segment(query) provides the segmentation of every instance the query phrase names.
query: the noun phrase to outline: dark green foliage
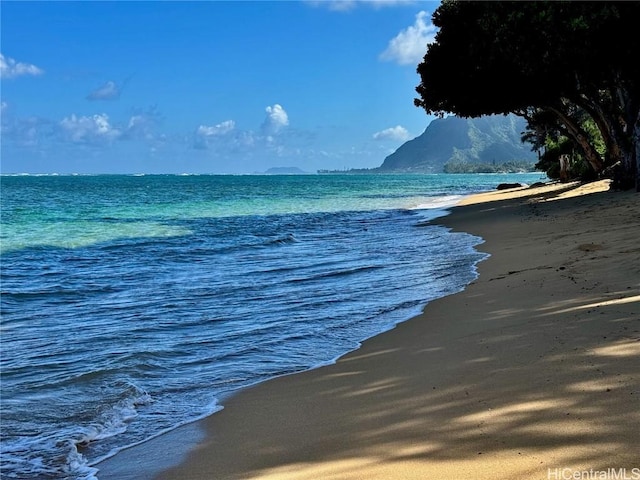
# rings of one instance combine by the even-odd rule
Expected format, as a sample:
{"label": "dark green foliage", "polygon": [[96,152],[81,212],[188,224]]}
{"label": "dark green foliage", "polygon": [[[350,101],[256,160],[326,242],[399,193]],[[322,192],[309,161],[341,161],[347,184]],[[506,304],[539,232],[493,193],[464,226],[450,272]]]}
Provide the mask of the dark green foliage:
{"label": "dark green foliage", "polygon": [[468,2],[445,0],[433,15],[433,23],[440,29],[418,69],[421,79],[415,104],[431,114],[442,115],[448,112],[467,117],[512,112],[527,118],[537,145],[541,145],[546,135],[567,137],[596,173],[619,161],[628,179],[637,173],[640,105],[640,37],[637,33],[637,23],[640,16],[640,2],[577,2],[555,1],[520,2]]}
{"label": "dark green foliage", "polygon": [[557,141],[549,140],[535,168],[539,170],[545,171],[548,177],[556,180],[561,178],[560,173],[560,166],[559,159],[561,155],[568,155],[569,159],[568,179],[580,179],[587,180],[593,178],[588,164],[577,150],[574,143],[566,137],[562,137]]}
{"label": "dark green foliage", "polygon": [[[569,166],[567,173],[567,180],[581,179],[585,181],[596,179],[595,172],[585,158],[576,142],[567,136],[562,134],[563,129],[552,116],[546,115],[544,111],[538,110],[529,120],[527,130],[523,136],[523,140],[529,141],[537,151],[541,152],[539,161],[534,167],[545,172],[550,179],[561,179],[559,158],[563,155],[569,156]],[[583,129],[596,150],[600,155],[604,156],[606,149],[600,133],[593,121],[587,116],[583,116],[581,123]]]}
{"label": "dark green foliage", "polygon": [[498,164],[496,163],[489,164],[485,163],[458,162],[454,161],[445,164],[443,169],[444,173],[518,173],[531,172],[535,170],[535,164],[528,161],[516,161],[518,160]]}

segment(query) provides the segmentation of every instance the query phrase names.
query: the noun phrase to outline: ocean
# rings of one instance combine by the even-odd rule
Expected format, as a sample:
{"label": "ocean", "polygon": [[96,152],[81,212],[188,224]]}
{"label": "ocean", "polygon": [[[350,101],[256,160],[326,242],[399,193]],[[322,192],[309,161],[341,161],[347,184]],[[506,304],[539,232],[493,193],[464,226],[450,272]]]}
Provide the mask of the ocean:
{"label": "ocean", "polygon": [[249,385],[334,362],[339,357],[359,347],[360,342],[418,314],[430,300],[458,292],[476,278],[476,264],[486,256],[475,248],[482,239],[431,223],[464,195],[493,189],[501,182],[533,183],[542,179],[540,173],[505,175],[305,175],[297,176],[136,175],[1,176],[1,263],[1,478],[75,480],[101,478],[96,464],[127,447],[141,443],[220,410],[226,397]]}

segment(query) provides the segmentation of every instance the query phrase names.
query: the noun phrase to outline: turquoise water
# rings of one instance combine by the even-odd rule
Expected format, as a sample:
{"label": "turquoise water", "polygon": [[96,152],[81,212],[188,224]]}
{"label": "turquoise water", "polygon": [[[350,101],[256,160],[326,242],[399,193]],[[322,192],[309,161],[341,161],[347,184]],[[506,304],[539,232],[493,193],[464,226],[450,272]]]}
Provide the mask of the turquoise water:
{"label": "turquoise water", "polygon": [[328,363],[359,346],[359,342],[417,314],[429,300],[460,291],[475,277],[475,264],[485,256],[474,249],[481,239],[429,223],[465,194],[492,189],[499,183],[516,181],[531,183],[540,179],[540,175],[444,175],[174,176],[2,176],[2,284],[2,478],[89,479],[101,477],[94,465],[125,447],[136,444],[216,411],[238,389],[267,379]]}

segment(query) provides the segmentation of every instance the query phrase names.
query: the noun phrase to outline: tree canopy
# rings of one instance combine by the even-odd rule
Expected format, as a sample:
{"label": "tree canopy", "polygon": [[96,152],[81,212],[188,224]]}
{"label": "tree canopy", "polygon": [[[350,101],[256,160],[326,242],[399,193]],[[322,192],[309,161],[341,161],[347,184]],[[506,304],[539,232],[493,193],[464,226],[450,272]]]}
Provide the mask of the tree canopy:
{"label": "tree canopy", "polygon": [[[441,115],[451,113],[464,117],[476,117],[481,115],[514,113],[526,117],[531,129],[539,132],[554,129],[572,140],[596,173],[618,163],[627,184],[635,181],[639,170],[640,104],[640,37],[636,32],[640,9],[640,2],[577,2],[551,1],[529,2],[476,2],[445,0],[433,15],[433,24],[440,29],[417,70],[422,81],[416,90],[420,96],[414,103],[430,114]],[[596,126],[600,139],[606,147],[603,155],[595,146],[593,136],[585,128],[585,120]]]}

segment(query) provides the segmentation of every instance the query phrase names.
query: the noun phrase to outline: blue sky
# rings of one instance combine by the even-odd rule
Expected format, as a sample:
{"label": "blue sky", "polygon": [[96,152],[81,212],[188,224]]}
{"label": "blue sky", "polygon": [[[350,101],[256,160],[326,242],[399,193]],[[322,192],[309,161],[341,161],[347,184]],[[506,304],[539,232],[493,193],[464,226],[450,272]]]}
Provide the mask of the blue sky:
{"label": "blue sky", "polygon": [[137,2],[1,2],[1,49],[2,173],[251,173],[274,167],[295,166],[312,173],[318,169],[375,168],[402,143],[421,134],[432,119],[412,104],[419,78],[415,70],[435,32],[429,18],[439,3],[395,0],[361,1]]}

